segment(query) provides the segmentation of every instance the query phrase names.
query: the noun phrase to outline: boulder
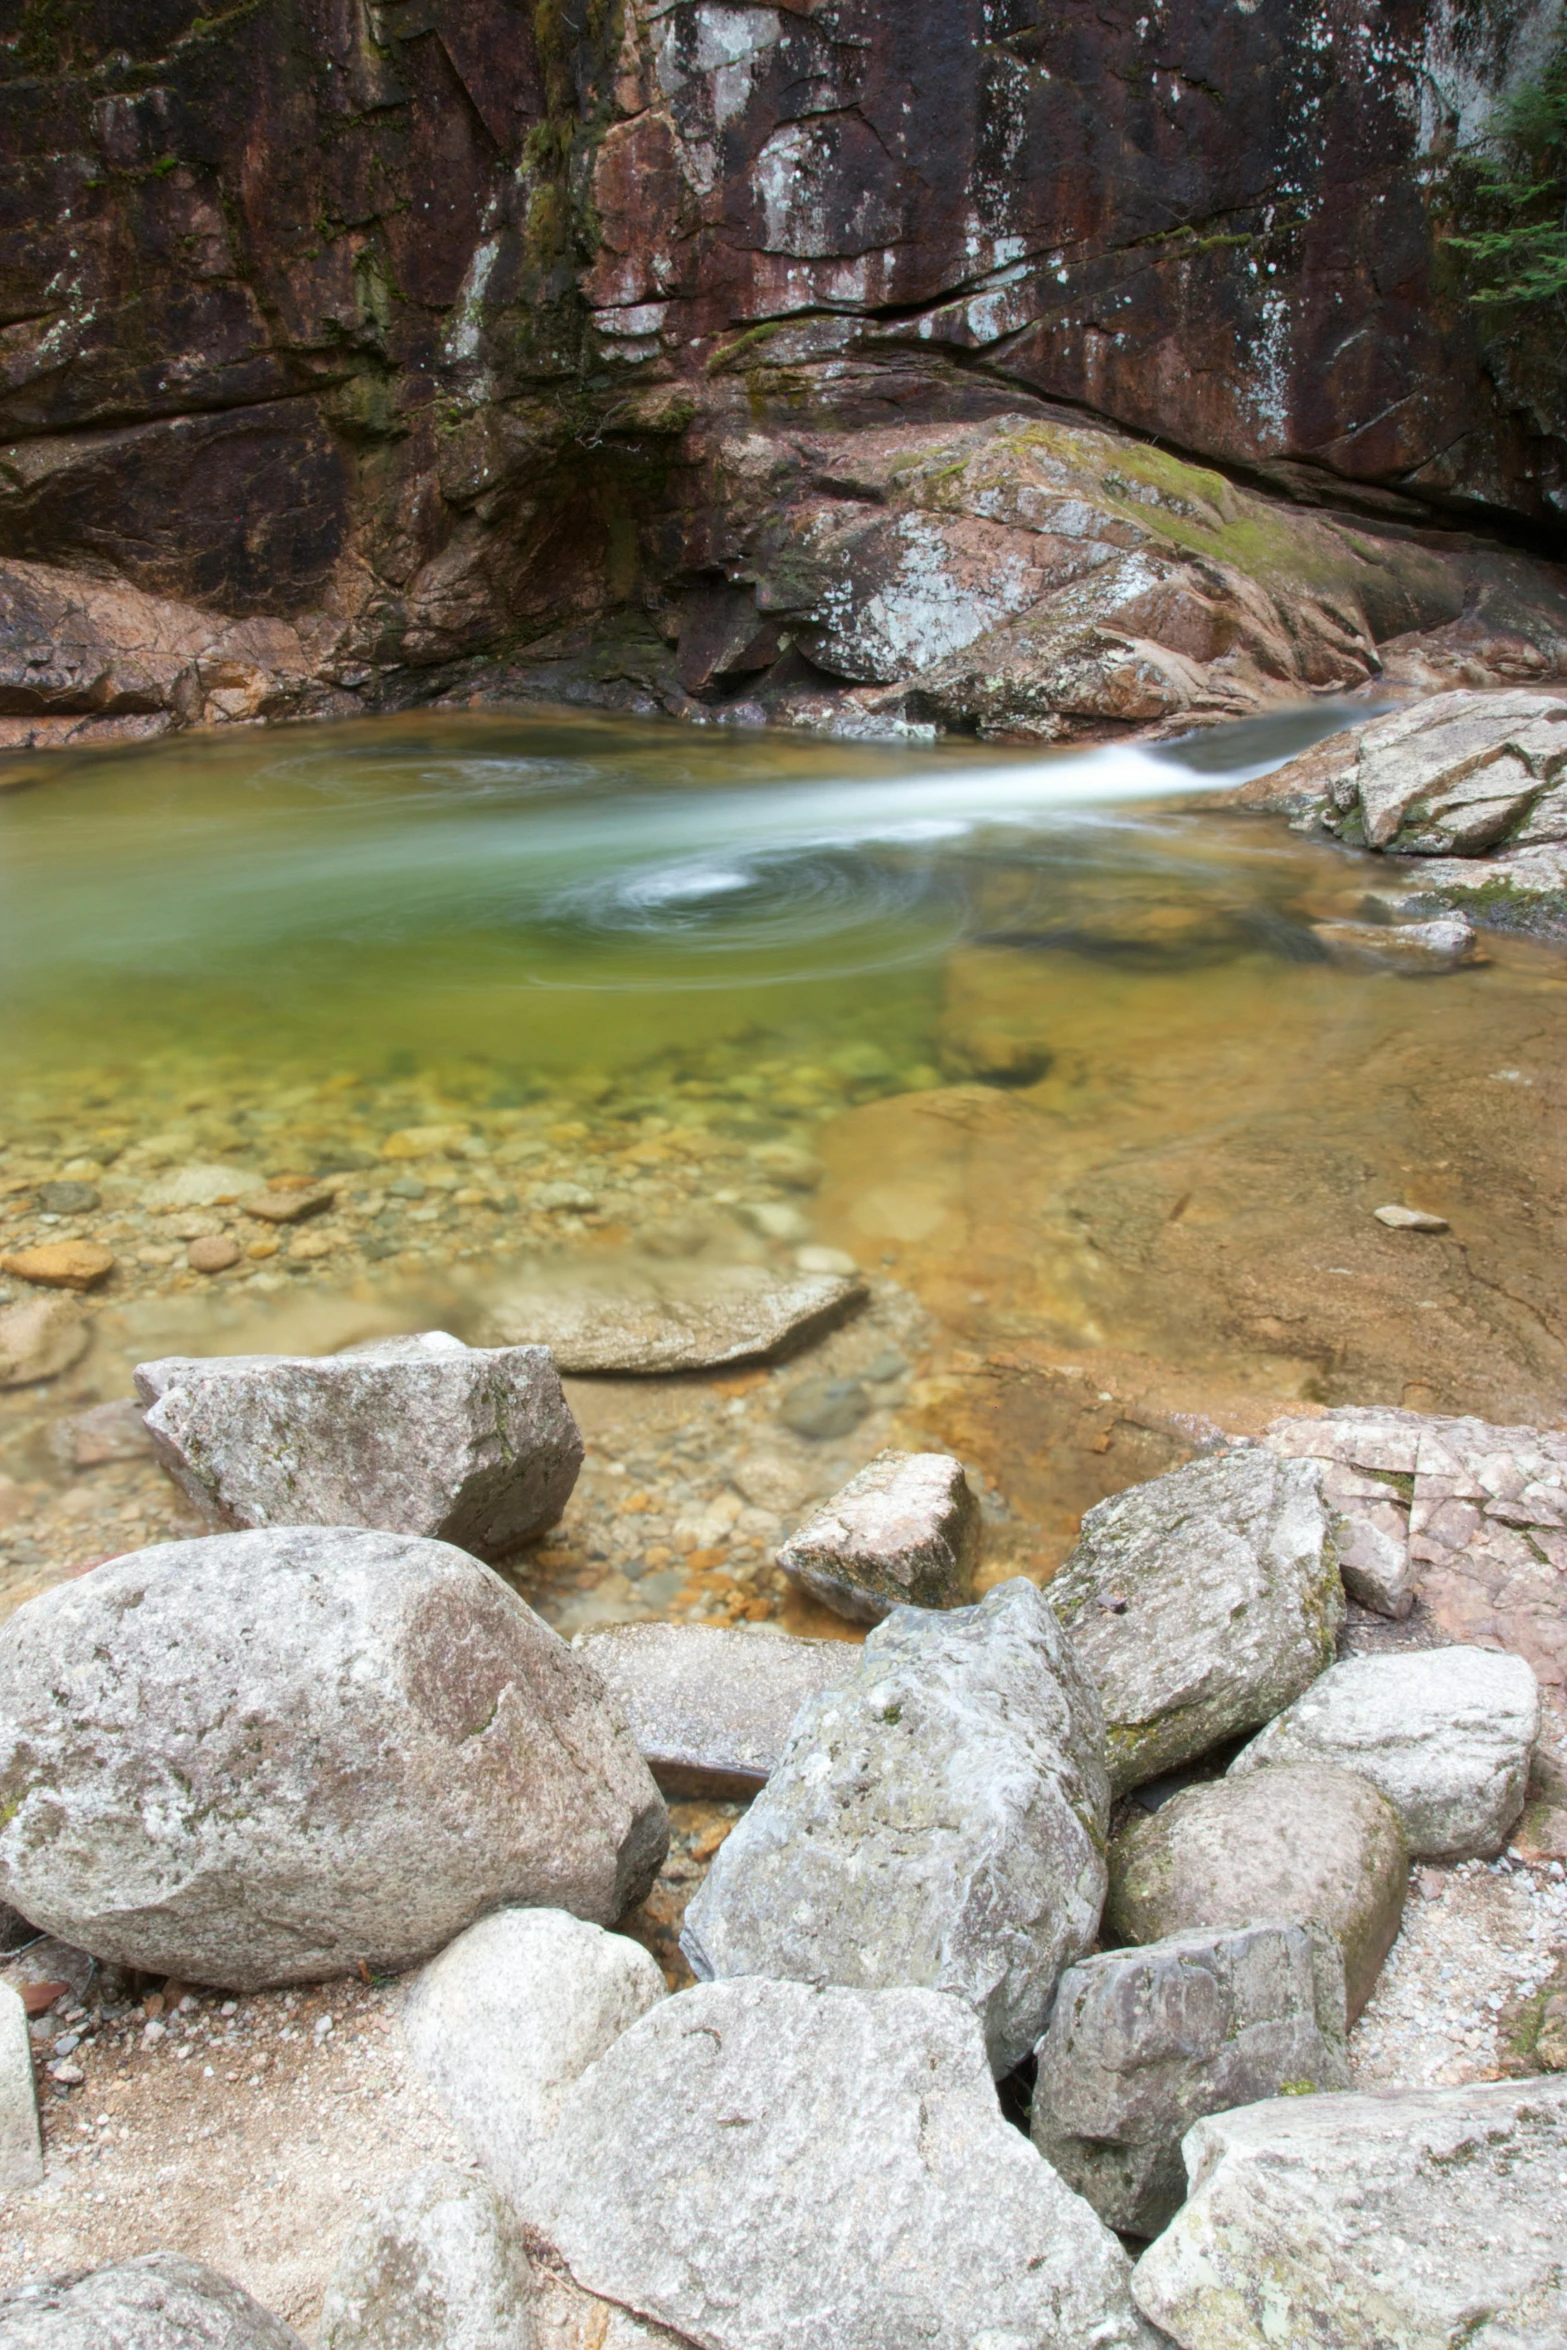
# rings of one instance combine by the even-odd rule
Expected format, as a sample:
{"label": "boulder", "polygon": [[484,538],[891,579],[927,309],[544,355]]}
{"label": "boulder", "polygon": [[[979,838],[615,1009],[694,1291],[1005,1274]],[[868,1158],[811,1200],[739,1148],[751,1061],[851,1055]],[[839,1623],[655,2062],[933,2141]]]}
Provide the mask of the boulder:
{"label": "boulder", "polygon": [[536,2192],[538,2154],[576,2080],[618,2037],[666,1995],[657,1961],[641,1945],[558,1909],[509,1908],[494,1912],[467,1929],[413,1979],[404,1997],[403,2023],[410,2054],[463,2138],[516,2209],[530,2214]]}
{"label": "boulder", "polygon": [[1036,1586],[1014,1578],[971,1608],[935,1614],[900,1608],[872,1633],[844,1678],[800,1708],[774,1776],[723,1844],[687,1913],[681,1945],[698,1977],[760,1975],[867,1988],[915,1984],[956,1994],[980,2017],[995,2072],[1009,2072],[1038,2038],[1060,1970],[1093,1942],[1103,1901],[1108,1792],[1101,1758],[1102,1717],[1092,1688]]}
{"label": "boulder", "polygon": [[807,1640],[743,1628],[685,1622],[624,1624],[579,1634],[573,1644],[597,1672],[665,1795],[747,1798],[758,1792],[775,1769],[800,1706],[859,1662],[858,1651],[842,1640]]}
{"label": "boulder", "polygon": [[0,1983],[0,2197],[36,2185],[44,2176],[44,2168],[31,2047],[24,2001],[10,1983]]}
{"label": "boulder", "polygon": [[1413,1855],[1451,1859],[1498,1853],[1523,1809],[1532,1750],[1540,1728],[1539,1684],[1526,1661],[1497,1651],[1458,1646],[1441,1649],[1352,1657],[1332,1667],[1233,1760],[1230,1776],[1284,1763],[1324,1761],[1355,1771],[1381,1790],[1397,1811]]}
{"label": "boulder", "polygon": [[570,1278],[553,1279],[542,1273],[494,1298],[480,1335],[490,1345],[545,1344],[567,1373],[670,1373],[778,1357],[825,1333],[854,1311],[868,1293],[858,1276],[783,1274],[763,1266],[674,1265],[639,1266],[589,1277],[574,1268]]}
{"label": "boulder", "polygon": [[1331,1663],[1344,1605],[1315,1463],[1280,1460],[1262,1447],[1245,1447],[1202,1458],[1099,1503],[1085,1514],[1078,1543],[1047,1591],[1102,1699],[1107,1723],[1107,1760],[1113,1792],[1123,1792],[1271,1719]]}
{"label": "boulder", "polygon": [[791,1536],[777,1555],[777,1564],[805,1591],[851,1622],[875,1624],[901,1603],[927,1609],[954,1608],[970,1600],[980,1537],[980,1512],[960,1462],[945,1453],[881,1452]]}
{"label": "boulder", "polygon": [[584,1457],[581,1437],[546,1348],[471,1349],[442,1332],[374,1343],[338,1356],[171,1358],[139,1365],[134,1373],[153,1447],[167,1471],[213,1522],[235,1528],[293,1524],[361,1526],[449,1541],[480,1556],[502,1556],[560,1518]]}
{"label": "boulder", "polygon": [[483,1913],[505,1902],[552,1904],[607,1921],[644,1895],[667,1849],[667,1814],[633,1742],[588,1668],[492,1571],[450,1545],[355,1529],[289,1528],[208,1537],[135,1552],[39,1594],[0,1628],[0,1890],[37,1924],[105,1960],[237,1989],[317,1979],[371,1965],[397,1967],[430,1955]]}
{"label": "boulder", "polygon": [[1463,2343],[1484,2350],[1557,2350],[1567,2332],[1563,2263],[1563,2180],[1567,2173],[1567,2084],[1534,2080],[1415,2092],[1277,2099],[1200,2120],[1184,2142],[1191,2190],[1183,2210],[1137,2265],[1132,2288],[1141,2309],[1185,2350],[1222,2350],[1311,2343],[1313,2350],[1360,2350],[1372,2344],[1419,2350]]}
{"label": "boulder", "polygon": [[327,2285],[317,2333],[320,2350],[531,2350],[535,2340],[533,2276],[515,2222],[486,2183],[444,2162],[431,2162],[400,2180],[346,2238]]}
{"label": "boulder", "polygon": [[203,2261],[164,2250],[81,2273],[31,2282],[0,2296],[0,2350],[305,2350],[299,2336],[229,2279]]}
{"label": "boulder", "polygon": [[925,1990],[862,1991],[756,1979],[699,1986],[668,1999],[620,2038],[581,2081],[549,2150],[546,2232],[579,2283],[715,2350],[881,2350],[916,2342],[925,2350],[1075,2350],[1151,2344],[1128,2302],[1126,2257],[1110,2232],[1000,2113],[976,2022],[959,2001]]}
{"label": "boulder", "polygon": [[0,1310],[0,1390],[46,1381],[71,1368],[87,1350],[91,1333],[84,1315],[61,1296],[31,1296]]}
{"label": "boulder", "polygon": [[1198,2116],[1272,2096],[1348,2088],[1344,1963],[1335,1937],[1316,1922],[1280,1921],[1226,1929],[1200,1928],[1136,1949],[1097,1954],[1076,1962],[1061,1978],[1047,2031],[1039,2043],[1032,2113],[1033,2143],[1116,2231],[1151,2238],[1166,2225],[1186,2193],[1180,2146],[1185,2131]]}
{"label": "boulder", "polygon": [[1353,2020],[1368,1998],[1399,1925],[1408,1881],[1408,1854],[1397,1812],[1366,1779],[1324,1763],[1299,1763],[1189,1787],[1150,1816],[1131,1819],[1111,1845],[1104,1933],[1118,1942],[1148,1944],[1185,1931],[1271,1920],[1317,1921],[1334,1931],[1343,1954],[1349,2018]]}

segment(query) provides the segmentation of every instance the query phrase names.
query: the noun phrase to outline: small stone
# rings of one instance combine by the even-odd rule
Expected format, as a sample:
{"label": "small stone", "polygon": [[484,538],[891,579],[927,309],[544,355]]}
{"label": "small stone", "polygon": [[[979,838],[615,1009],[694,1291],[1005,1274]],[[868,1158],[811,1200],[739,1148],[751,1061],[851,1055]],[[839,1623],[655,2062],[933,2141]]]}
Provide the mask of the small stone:
{"label": "small stone", "polygon": [[90,1327],[79,1311],[60,1297],[31,1297],[0,1309],[0,1390],[52,1379],[73,1366],[87,1350],[91,1335]]}
{"label": "small stone", "polygon": [[7,1983],[0,1983],[0,2197],[36,2185],[44,2176],[44,2167],[26,2008],[19,1994]]}
{"label": "small stone", "polygon": [[1520,1657],[1475,1647],[1453,1646],[1413,1653],[1351,1657],[1333,1666],[1247,1746],[1229,1767],[1231,1777],[1285,1763],[1321,1760],[1357,1772],[1381,1790],[1395,1808],[1414,1856],[1454,1859],[1498,1854],[1522,1812],[1532,1752],[1540,1724],[1540,1693],[1532,1668]]}
{"label": "small stone", "polygon": [[101,1194],[93,1184],[68,1180],[58,1180],[40,1185],[35,1197],[35,1204],[41,1214],[65,1216],[91,1213],[101,1206]]}
{"label": "small stone", "polygon": [[1372,1211],[1376,1219],[1389,1229],[1428,1233],[1441,1233],[1450,1229],[1448,1220],[1433,1213],[1399,1204],[1388,1204]]}
{"label": "small stone", "polygon": [[247,1244],[244,1253],[247,1259],[258,1261],[264,1261],[278,1255],[280,1251],[280,1244],[276,1239],[268,1236]]}
{"label": "small stone", "polygon": [[1394,1806],[1362,1777],[1323,1762],[1289,1764],[1189,1787],[1148,1816],[1131,1819],[1111,1844],[1104,1932],[1118,1942],[1144,1944],[1196,1929],[1247,1924],[1255,1919],[1318,1920],[1336,1934],[1343,1952],[1349,2017],[1352,2021],[1367,2001],[1398,1928],[1408,1884],[1408,1850]]}
{"label": "small stone", "polygon": [[44,1244],[0,1257],[0,1269],[35,1285],[84,1292],[97,1286],[115,1269],[115,1253],[98,1242],[70,1240]]}
{"label": "small stone", "polygon": [[388,1135],[381,1147],[383,1157],[392,1160],[418,1159],[443,1156],[458,1157],[463,1155],[471,1133],[470,1127],[454,1123],[442,1123],[398,1130]]}
{"label": "small stone", "polygon": [[238,1242],[229,1235],[209,1235],[195,1239],[188,1248],[187,1261],[193,1271],[210,1275],[225,1271],[241,1261],[243,1252]]}
{"label": "small stone", "polygon": [[332,1186],[284,1187],[279,1186],[248,1194],[239,1204],[244,1214],[274,1224],[293,1224],[320,1213],[330,1206],[336,1195]]}
{"label": "small stone", "polygon": [[859,1269],[855,1259],[845,1251],[817,1243],[809,1243],[795,1249],[792,1261],[801,1273],[833,1275],[847,1278],[857,1275]]}
{"label": "small stone", "polygon": [[162,2251],[96,2269],[30,2282],[0,2296],[0,2350],[306,2350],[297,2333],[206,2262]]}
{"label": "small stone", "polygon": [[777,1554],[777,1565],[801,1587],[850,1622],[878,1623],[898,1604],[933,1609],[961,1606],[970,1599],[980,1540],[980,1512],[960,1462],[946,1454],[882,1451],[792,1536]]}
{"label": "small stone", "polygon": [[345,2239],[327,2285],[316,2335],[322,2350],[532,2350],[534,2279],[516,2225],[489,2186],[447,2163],[433,2161],[399,2181]]}
{"label": "small stone", "polygon": [[1279,2095],[1348,2088],[1343,1960],[1335,1936],[1314,1922],[1281,1921],[1181,1933],[1143,1947],[1079,1959],[1061,1978],[1048,2029],[1039,2044],[1031,2129],[1034,2143],[1116,2231],[1152,2238],[1166,2225],[1186,2195],[1180,2140],[1199,2116]]}
{"label": "small stone", "polygon": [[878,1351],[862,1369],[860,1377],[873,1384],[885,1384],[899,1377],[909,1370],[908,1360],[897,1347],[884,1347]]}
{"label": "small stone", "polygon": [[784,1394],[779,1410],[779,1419],[794,1432],[813,1441],[825,1441],[849,1434],[871,1410],[871,1400],[862,1384],[856,1379],[819,1375],[799,1382]]}
{"label": "small stone", "polygon": [[763,1237],[787,1245],[808,1242],[811,1230],[810,1220],[798,1209],[784,1201],[742,1202],[735,1210],[736,1215],[747,1225]]}
{"label": "small stone", "polygon": [[806,1640],[735,1628],[687,1623],[618,1624],[578,1636],[573,1645],[597,1671],[665,1794],[726,1800],[756,1795],[778,1764],[800,1706],[859,1662],[857,1649],[839,1640]]}
{"label": "small stone", "polygon": [[427,1186],[422,1180],[410,1174],[404,1174],[395,1178],[386,1185],[386,1196],[415,1202],[423,1200],[427,1194]]}
{"label": "small stone", "polygon": [[767,1143],[754,1146],[749,1154],[750,1159],[776,1182],[788,1188],[809,1192],[819,1187],[825,1175],[825,1166],[819,1158],[797,1146],[785,1143]]}
{"label": "small stone", "polygon": [[528,1195],[530,1207],[545,1213],[585,1212],[596,1207],[596,1194],[574,1181],[563,1180],[537,1184],[531,1187]]}
{"label": "small stone", "polygon": [[209,1208],[234,1203],[257,1188],[256,1172],[216,1163],[187,1165],[146,1187],[142,1203],[150,1213]]}
{"label": "small stone", "polygon": [[85,2074],[81,2066],[69,2061],[57,2061],[49,2064],[47,2070],[50,2078],[61,2088],[68,2089],[84,2085]]}

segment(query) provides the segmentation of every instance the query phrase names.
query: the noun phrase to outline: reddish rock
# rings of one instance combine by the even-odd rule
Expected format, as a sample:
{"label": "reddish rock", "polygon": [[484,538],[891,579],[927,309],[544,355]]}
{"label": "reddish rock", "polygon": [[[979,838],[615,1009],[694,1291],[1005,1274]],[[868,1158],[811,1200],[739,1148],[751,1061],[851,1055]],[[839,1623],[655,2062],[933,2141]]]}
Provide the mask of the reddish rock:
{"label": "reddish rock", "polygon": [[113,1252],[99,1242],[72,1240],[44,1244],[0,1256],[0,1270],[39,1286],[85,1291],[101,1284],[117,1263]]}

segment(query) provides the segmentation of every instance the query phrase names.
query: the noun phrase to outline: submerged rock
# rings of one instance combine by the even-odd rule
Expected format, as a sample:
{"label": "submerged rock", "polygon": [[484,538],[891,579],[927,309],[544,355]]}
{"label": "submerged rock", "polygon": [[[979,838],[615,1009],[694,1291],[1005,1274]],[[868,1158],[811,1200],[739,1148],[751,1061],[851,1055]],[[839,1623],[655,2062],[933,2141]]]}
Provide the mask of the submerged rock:
{"label": "submerged rock", "polygon": [[900,1603],[933,1610],[959,1606],[970,1598],[980,1539],[980,1511],[960,1462],[947,1454],[882,1451],[793,1534],[778,1553],[777,1564],[808,1593],[851,1622],[878,1623]]}
{"label": "submerged rock", "polygon": [[491,1345],[544,1344],[567,1373],[668,1373],[776,1357],[828,1331],[864,1301],[867,1288],[857,1276],[778,1274],[763,1266],[661,1266],[631,1268],[596,1280],[577,1274],[558,1284],[541,1275],[494,1298],[481,1335]]}
{"label": "submerged rock", "polygon": [[0,1390],[44,1382],[72,1367],[88,1349],[91,1333],[84,1315],[60,1296],[33,1296],[0,1309]]}
{"label": "submerged rock", "polygon": [[117,1261],[113,1252],[97,1241],[67,1240],[42,1244],[0,1256],[0,1271],[46,1288],[85,1292],[99,1286],[114,1269]]}
{"label": "submerged rock", "polygon": [[1038,2045],[1031,2128],[1034,2144],[1117,2231],[1151,2237],[1163,2228],[1186,2194],[1180,2147],[1184,2132],[1198,2116],[1272,2096],[1347,2088],[1345,1971],[1337,1939],[1312,1920],[1190,1930],[1139,1949],[1111,1951],[1081,1959],[1063,1974],[1046,2033]]}
{"label": "submerged rock", "polygon": [[1078,1543],[1047,1592],[1101,1696],[1107,1723],[1107,1758],[1113,1792],[1123,1792],[1271,1719],[1331,1662],[1344,1604],[1316,1468],[1308,1462],[1281,1462],[1262,1448],[1246,1447],[1203,1458],[1099,1503],[1085,1515]]}
{"label": "submerged rock", "polygon": [[614,1625],[578,1636],[574,1645],[599,1675],[665,1794],[727,1799],[754,1795],[776,1768],[801,1705],[859,1663],[858,1650],[842,1641],[798,1639],[734,1627],[687,1622]]}
{"label": "submerged rock", "polygon": [[1038,2037],[1060,1969],[1092,1943],[1103,1898],[1108,1792],[1101,1760],[1102,1718],[1093,1690],[1036,1586],[1016,1578],[968,1609],[929,1614],[900,1609],[875,1631],[841,1680],[801,1708],[769,1784],[726,1840],[687,1912],[681,1945],[699,1977],[759,1975],[866,1988],[919,1984],[955,1994],[978,2014],[996,2073],[1010,2071]]}
{"label": "submerged rock", "polygon": [[0,2296],[0,2350],[305,2350],[298,2334],[209,2264],[171,2252],[157,2252],[80,2274],[32,2282]]}
{"label": "submerged rock", "polygon": [[164,1467],[213,1521],[235,1528],[287,1524],[360,1526],[443,1539],[482,1556],[500,1556],[557,1521],[573,1489],[583,1456],[582,1440],[547,1348],[470,1349],[442,1332],[376,1343],[338,1356],[173,1358],[137,1365],[135,1376],[153,1445]]}
{"label": "submerged rock", "polygon": [[1411,1853],[1421,1857],[1492,1856],[1500,1850],[1522,1811],[1540,1715],[1538,1683],[1526,1661],[1497,1651],[1457,1646],[1420,1652],[1352,1657],[1332,1667],[1234,1759],[1230,1777],[1281,1764],[1319,1760],[1355,1771],[1380,1790],[1397,1810]]}
{"label": "submerged rock", "polygon": [[1175,1934],[1266,1919],[1316,1920],[1334,1931],[1343,1954],[1349,2020],[1353,2020],[1368,1999],[1400,1923],[1408,1880],[1408,1850],[1395,1808],[1366,1779],[1326,1763],[1302,1762],[1190,1787],[1149,1816],[1130,1820],[1110,1846],[1105,1935],[1128,1943],[1149,1944]]}
{"label": "submerged rock", "polygon": [[715,2350],[882,2350],[904,2343],[945,2350],[1007,2344],[1034,2350],[1152,2350],[1128,2297],[1129,2264],[1113,2236],[1000,2113],[975,2020],[958,2001],[925,1990],[860,1991],[749,1979],[697,1987],[668,1999],[624,2035],[582,2079],[549,2151],[546,2231],[579,2283]]}
{"label": "submerged rock", "polygon": [[433,1953],[482,1913],[504,1902],[550,1903],[607,1922],[643,1896],[667,1849],[665,1808],[630,1737],[591,1672],[492,1572],[450,1545],[367,1531],[291,1527],[164,1544],[111,1562],[28,1601],[0,1630],[0,1889],[40,1928],[118,1963],[239,1989],[318,1979],[369,1965],[397,1967]]}
{"label": "submerged rock", "polygon": [[445,2162],[431,2162],[398,2181],[346,2238],[328,2282],[317,2329],[321,2350],[530,2350],[535,2338],[532,2275],[515,2221],[485,2183]]}
{"label": "submerged rock", "polygon": [[1184,2142],[1191,2189],[1185,2206],[1136,2267],[1132,2289],[1141,2309],[1185,2350],[1236,2350],[1239,2345],[1312,2343],[1326,2350],[1361,2350],[1361,2345],[1474,2345],[1496,2350],[1558,2350],[1567,2322],[1562,2256],[1563,2175],[1567,2168],[1567,2084],[1534,2080],[1390,2094],[1275,2099],[1199,2121]]}

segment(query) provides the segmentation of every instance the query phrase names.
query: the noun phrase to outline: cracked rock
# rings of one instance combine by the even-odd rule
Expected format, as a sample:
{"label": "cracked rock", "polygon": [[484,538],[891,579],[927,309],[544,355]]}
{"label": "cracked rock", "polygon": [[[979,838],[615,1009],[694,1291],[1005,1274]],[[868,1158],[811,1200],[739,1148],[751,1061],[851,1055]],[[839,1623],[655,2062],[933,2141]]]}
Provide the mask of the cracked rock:
{"label": "cracked rock", "polygon": [[980,1536],[980,1510],[959,1461],[946,1454],[882,1451],[790,1537],[778,1554],[777,1564],[802,1588],[849,1621],[876,1624],[900,1603],[933,1610],[960,1606],[970,1598]]}

